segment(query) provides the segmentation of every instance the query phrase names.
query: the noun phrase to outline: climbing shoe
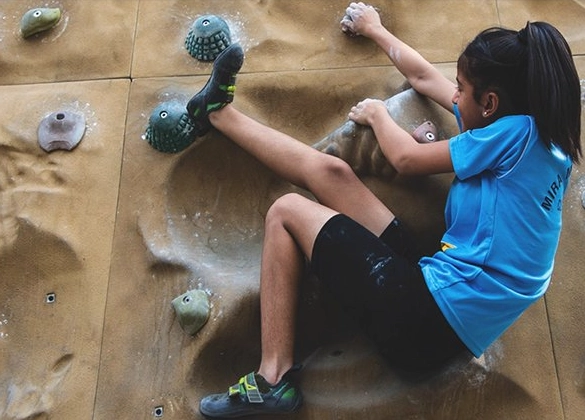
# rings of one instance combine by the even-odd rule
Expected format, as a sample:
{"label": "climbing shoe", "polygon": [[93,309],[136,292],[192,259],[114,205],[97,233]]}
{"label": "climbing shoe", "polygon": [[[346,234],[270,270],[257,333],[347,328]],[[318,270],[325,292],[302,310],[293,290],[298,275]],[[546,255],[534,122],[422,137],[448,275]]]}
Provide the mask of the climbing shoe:
{"label": "climbing shoe", "polygon": [[188,114],[198,129],[199,136],[205,134],[211,127],[208,117],[209,113],[219,110],[232,101],[234,97],[236,76],[243,64],[244,58],[244,53],[241,47],[238,43],[234,43],[221,52],[215,59],[211,75],[205,86],[188,102],[187,107]]}
{"label": "climbing shoe", "polygon": [[239,382],[231,386],[227,393],[209,395],[200,401],[200,413],[209,418],[232,418],[258,414],[284,414],[291,413],[302,405],[302,396],[300,390],[291,383],[288,377],[290,371],[275,385],[271,385],[260,375],[256,373],[250,373],[240,378]]}

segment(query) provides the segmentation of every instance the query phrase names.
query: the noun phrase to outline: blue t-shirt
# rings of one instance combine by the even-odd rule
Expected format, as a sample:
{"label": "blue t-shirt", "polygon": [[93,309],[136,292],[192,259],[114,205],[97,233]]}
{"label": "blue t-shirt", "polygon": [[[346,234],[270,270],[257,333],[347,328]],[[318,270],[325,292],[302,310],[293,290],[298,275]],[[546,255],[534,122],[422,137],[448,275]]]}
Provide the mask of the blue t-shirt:
{"label": "blue t-shirt", "polygon": [[533,118],[525,115],[505,116],[487,127],[467,131],[451,139],[449,144],[455,175],[445,209],[446,231],[442,239],[442,250],[433,256],[421,259],[420,264],[429,289],[446,318],[460,338],[474,355],[478,356],[519,317],[526,308],[544,294],[550,281],[561,228],[561,204],[568,183],[572,165],[571,159],[554,145],[550,149],[541,141]]}

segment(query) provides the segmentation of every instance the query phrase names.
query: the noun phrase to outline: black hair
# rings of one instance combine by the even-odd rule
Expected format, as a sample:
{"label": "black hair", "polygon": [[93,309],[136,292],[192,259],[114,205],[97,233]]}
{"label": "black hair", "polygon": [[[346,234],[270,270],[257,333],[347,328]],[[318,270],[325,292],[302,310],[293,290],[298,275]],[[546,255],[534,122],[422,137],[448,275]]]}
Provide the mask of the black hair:
{"label": "black hair", "polygon": [[458,61],[458,68],[474,87],[474,99],[479,102],[481,96],[487,89],[493,89],[500,97],[501,102],[508,114],[524,114],[533,116],[542,139],[549,148],[553,142],[571,157],[573,162],[578,162],[582,154],[580,141],[581,125],[581,91],[580,82],[568,43],[559,31],[553,26],[545,22],[529,23],[519,31],[501,28],[490,28],[483,31],[467,46]]}

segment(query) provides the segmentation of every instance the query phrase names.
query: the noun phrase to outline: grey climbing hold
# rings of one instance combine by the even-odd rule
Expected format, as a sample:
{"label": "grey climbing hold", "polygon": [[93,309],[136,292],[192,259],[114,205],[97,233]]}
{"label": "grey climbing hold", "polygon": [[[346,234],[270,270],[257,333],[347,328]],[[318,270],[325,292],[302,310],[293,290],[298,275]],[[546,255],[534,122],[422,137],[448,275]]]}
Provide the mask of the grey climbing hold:
{"label": "grey climbing hold", "polygon": [[65,150],[71,150],[79,144],[85,132],[86,127],[84,115],[73,111],[61,110],[50,114],[44,118],[39,125],[38,130],[38,142],[41,148],[47,152],[60,149]]}
{"label": "grey climbing hold", "polygon": [[185,46],[191,56],[202,61],[213,61],[217,56],[221,52],[231,44],[231,35],[229,27],[225,20],[218,16],[214,15],[205,15],[200,17],[194,22],[189,31],[185,41]]}
{"label": "grey climbing hold", "polygon": [[187,292],[173,299],[172,304],[182,329],[188,334],[193,335],[199,331],[204,326],[208,319],[210,311],[208,294],[205,291],[197,289],[187,291]]}

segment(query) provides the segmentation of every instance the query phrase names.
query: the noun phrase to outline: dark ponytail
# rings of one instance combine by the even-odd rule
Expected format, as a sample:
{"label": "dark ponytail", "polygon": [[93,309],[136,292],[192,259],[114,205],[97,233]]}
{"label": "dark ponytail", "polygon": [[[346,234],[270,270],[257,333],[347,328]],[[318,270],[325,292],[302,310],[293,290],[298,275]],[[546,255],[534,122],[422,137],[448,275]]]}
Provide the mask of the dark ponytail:
{"label": "dark ponytail", "polygon": [[580,142],[581,122],[581,105],[580,82],[568,43],[556,28],[545,22],[529,23],[520,31],[497,28],[490,28],[480,33],[467,47],[459,59],[458,67],[474,86],[474,95],[477,102],[486,89],[494,89],[508,108],[508,114],[525,114],[533,116],[542,139],[549,148],[553,142],[570,156],[573,162],[578,162],[582,154]]}

